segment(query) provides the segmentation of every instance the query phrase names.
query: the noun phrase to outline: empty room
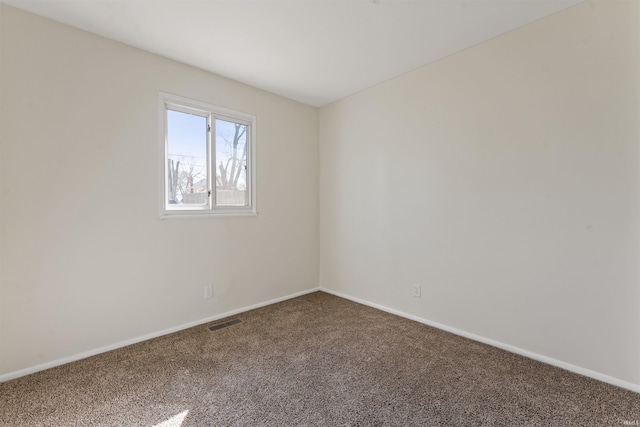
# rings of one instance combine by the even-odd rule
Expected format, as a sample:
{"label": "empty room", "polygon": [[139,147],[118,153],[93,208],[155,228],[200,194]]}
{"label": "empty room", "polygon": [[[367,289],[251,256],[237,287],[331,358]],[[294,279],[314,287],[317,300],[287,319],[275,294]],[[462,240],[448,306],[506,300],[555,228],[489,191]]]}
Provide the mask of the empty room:
{"label": "empty room", "polygon": [[0,0],[0,426],[640,426],[640,1],[625,0]]}

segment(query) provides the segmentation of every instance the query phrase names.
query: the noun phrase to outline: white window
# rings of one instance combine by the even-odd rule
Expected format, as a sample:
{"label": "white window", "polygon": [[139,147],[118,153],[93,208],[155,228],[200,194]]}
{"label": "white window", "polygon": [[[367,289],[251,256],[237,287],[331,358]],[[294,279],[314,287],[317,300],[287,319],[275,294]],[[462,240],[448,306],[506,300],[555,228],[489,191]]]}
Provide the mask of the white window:
{"label": "white window", "polygon": [[255,196],[255,116],[168,94],[160,93],[163,153],[163,176],[162,216],[203,215],[256,215]]}

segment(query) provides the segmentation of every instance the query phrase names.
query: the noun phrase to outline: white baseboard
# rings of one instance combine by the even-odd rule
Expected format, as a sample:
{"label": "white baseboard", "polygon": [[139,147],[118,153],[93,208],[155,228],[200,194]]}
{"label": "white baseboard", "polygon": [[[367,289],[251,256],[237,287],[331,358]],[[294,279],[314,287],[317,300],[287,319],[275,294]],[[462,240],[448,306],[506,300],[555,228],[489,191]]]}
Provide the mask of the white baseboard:
{"label": "white baseboard", "polygon": [[245,312],[294,298],[314,292],[319,291],[319,287],[318,287],[274,299],[230,311],[213,316],[141,336],[77,354],[27,368],[1,375],[0,376],[0,382],[4,382],[40,371],[55,367],[99,354],[158,337],[196,326],[200,325]]}
{"label": "white baseboard", "polygon": [[160,331],[127,340],[42,364],[1,375],[0,382],[4,382],[40,371],[58,366],[158,337],[241,313],[273,304],[314,292],[321,291],[421,323],[467,338],[499,348],[510,352],[610,384],[636,392],[640,394],[640,385],[632,383],[575,365],[500,342],[413,315],[375,303],[322,287],[310,289],[230,311]]}
{"label": "white baseboard", "polygon": [[640,393],[640,385],[632,383],[575,365],[552,358],[484,337],[426,319],[378,304],[374,303],[333,290],[328,289],[321,286],[320,290],[327,293],[396,315],[412,320],[467,338],[486,344],[538,361],[567,370],[568,371],[588,377],[616,386]]}

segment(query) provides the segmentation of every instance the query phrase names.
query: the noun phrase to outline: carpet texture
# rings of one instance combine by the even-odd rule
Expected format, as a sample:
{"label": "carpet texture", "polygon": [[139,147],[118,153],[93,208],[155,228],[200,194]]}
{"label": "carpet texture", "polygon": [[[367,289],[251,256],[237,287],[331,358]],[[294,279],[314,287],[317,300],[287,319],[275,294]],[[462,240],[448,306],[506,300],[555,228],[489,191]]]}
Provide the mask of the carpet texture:
{"label": "carpet texture", "polygon": [[0,426],[399,426],[620,426],[640,424],[640,395],[321,292],[315,293],[238,315],[244,322],[211,332],[208,327],[232,319],[223,319],[0,384]]}

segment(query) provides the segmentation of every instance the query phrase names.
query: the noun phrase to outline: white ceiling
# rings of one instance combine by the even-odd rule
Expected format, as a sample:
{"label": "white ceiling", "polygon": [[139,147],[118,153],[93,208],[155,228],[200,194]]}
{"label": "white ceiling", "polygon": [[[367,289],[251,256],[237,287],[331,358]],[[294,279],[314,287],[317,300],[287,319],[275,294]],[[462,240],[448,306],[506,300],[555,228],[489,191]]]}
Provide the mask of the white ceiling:
{"label": "white ceiling", "polygon": [[529,23],[583,1],[577,0],[287,0],[0,0],[4,3],[152,52],[315,106],[321,106]]}

